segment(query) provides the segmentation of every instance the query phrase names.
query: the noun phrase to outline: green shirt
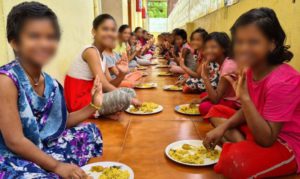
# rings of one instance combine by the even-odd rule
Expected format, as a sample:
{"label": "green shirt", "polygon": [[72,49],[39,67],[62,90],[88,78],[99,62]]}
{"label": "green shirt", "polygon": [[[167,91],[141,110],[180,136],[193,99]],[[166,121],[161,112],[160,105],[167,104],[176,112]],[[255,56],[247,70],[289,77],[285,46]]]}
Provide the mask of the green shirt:
{"label": "green shirt", "polygon": [[121,55],[122,55],[122,54],[127,52],[126,49],[127,51],[127,46],[125,42],[120,43],[122,44],[118,43],[117,44],[117,45],[114,50],[115,52]]}

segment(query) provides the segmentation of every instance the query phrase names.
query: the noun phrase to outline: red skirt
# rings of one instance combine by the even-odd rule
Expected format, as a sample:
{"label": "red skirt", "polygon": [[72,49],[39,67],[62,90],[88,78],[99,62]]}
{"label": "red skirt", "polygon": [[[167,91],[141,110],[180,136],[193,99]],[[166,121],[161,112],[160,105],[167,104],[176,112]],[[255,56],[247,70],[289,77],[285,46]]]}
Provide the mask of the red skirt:
{"label": "red skirt", "polygon": [[74,78],[67,75],[66,76],[64,84],[64,92],[67,108],[69,112],[73,112],[81,109],[90,104],[92,98],[91,95],[91,90],[93,86],[93,80],[87,81],[89,80],[83,80]]}
{"label": "red skirt", "polygon": [[[252,178],[265,178],[281,176],[296,173],[297,169],[297,164],[294,153],[287,144],[279,139],[272,146],[268,147],[263,147],[259,145],[255,142],[254,138],[250,130],[246,125],[242,125],[239,129],[246,137],[245,141],[234,143],[225,143],[223,146],[219,161],[214,167],[214,170],[218,173],[220,173],[229,178],[241,179]],[[221,105],[214,105],[206,117],[214,116],[212,117],[220,117],[228,119],[237,111],[227,106]]]}

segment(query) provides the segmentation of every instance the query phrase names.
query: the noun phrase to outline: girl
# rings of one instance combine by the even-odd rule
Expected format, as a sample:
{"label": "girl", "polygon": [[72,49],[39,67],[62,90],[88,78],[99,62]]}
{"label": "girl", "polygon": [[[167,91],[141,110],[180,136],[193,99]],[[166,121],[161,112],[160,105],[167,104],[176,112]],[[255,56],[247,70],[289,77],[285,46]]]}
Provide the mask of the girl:
{"label": "girl", "polygon": [[120,25],[118,32],[118,40],[117,45],[114,50],[114,52],[119,53],[117,54],[121,55],[125,53],[128,55],[129,64],[129,68],[135,68],[137,65],[137,63],[134,58],[135,55],[130,55],[131,50],[132,50],[129,44],[129,42],[131,35],[131,30],[129,26],[125,24],[121,26]]}
{"label": "girl", "polygon": [[[213,89],[214,89],[216,88],[219,82],[220,71],[220,67],[223,63],[229,53],[230,41],[230,39],[226,33],[222,32],[212,32],[206,37],[203,54],[204,58],[201,65],[197,70],[197,72],[200,77],[201,78],[189,78],[186,82],[185,91],[183,92],[199,92],[201,93],[200,98],[201,98],[208,95],[205,93],[206,89],[205,83],[201,76],[202,72],[202,64],[205,63],[206,70],[205,71],[208,77],[206,81],[211,84],[208,85]],[[199,104],[203,101],[200,99],[198,99],[191,103],[195,103]],[[204,100],[207,98],[203,99]]]}
{"label": "girl", "polygon": [[184,59],[181,58],[179,63],[181,68],[186,72],[185,77],[180,80],[177,84],[182,85],[188,81],[188,83],[184,85],[183,91],[184,93],[191,92],[197,92],[197,90],[193,90],[197,84],[198,79],[201,77],[201,66],[203,55],[203,51],[205,39],[207,38],[208,34],[205,29],[199,28],[192,32],[190,39],[192,48],[192,52],[196,61],[196,70],[194,71],[187,67],[184,62]]}
{"label": "girl", "polygon": [[[127,61],[127,56],[125,52],[121,57],[118,53],[117,53],[113,51],[115,45],[113,44],[114,45],[106,49],[103,53],[103,55],[106,60],[108,69],[110,73],[111,78],[113,79],[117,77],[120,73],[120,72],[117,67],[118,64],[123,61]],[[133,71],[135,72],[131,72],[125,76],[124,80],[120,83],[119,87],[129,87],[131,88],[135,86],[138,81],[142,76],[142,72],[138,71]]]}
{"label": "girl", "polygon": [[192,33],[190,37],[190,41],[194,58],[196,61],[196,70],[194,71],[189,68],[185,65],[184,60],[180,60],[180,66],[190,77],[199,78],[201,73],[201,65],[200,65],[202,61],[203,55],[203,51],[205,39],[207,38],[208,34],[205,29],[199,28],[192,32]]}
{"label": "girl", "polygon": [[96,76],[98,76],[103,85],[104,94],[103,105],[98,114],[94,114],[96,118],[100,115],[109,115],[107,116],[114,119],[118,118],[117,112],[122,111],[128,108],[130,104],[139,105],[138,99],[134,99],[136,95],[133,89],[125,88],[117,88],[124,79],[128,71],[128,63],[126,58],[121,58],[122,60],[118,62],[116,66],[119,72],[119,74],[113,79],[111,79],[109,71],[106,64],[106,59],[102,57],[102,52],[107,48],[112,47],[116,40],[117,36],[116,28],[116,23],[112,16],[103,13],[94,19],[92,32],[94,37],[94,41],[92,45],[89,45],[84,48],[74,61],[67,74],[65,81],[65,95],[67,106],[70,111],[75,111],[82,108],[86,105],[90,103],[91,99],[90,89],[92,88],[93,80]]}
{"label": "girl", "polygon": [[293,55],[284,44],[286,36],[282,28],[274,11],[268,8],[260,8],[258,9],[253,9],[240,16],[231,29],[233,40],[233,47],[235,58],[241,69],[237,81],[234,81],[230,75],[227,76],[232,82],[241,103],[241,109],[237,111],[223,106],[214,106],[215,111],[219,111],[219,116],[209,120],[217,127],[208,133],[204,141],[205,146],[209,149],[213,148],[222,138],[232,143],[225,143],[218,163],[214,168],[216,172],[221,173],[227,177],[232,178],[260,178],[275,177],[299,172],[300,158],[300,74],[289,65],[284,63],[290,61]]}
{"label": "girl", "polygon": [[[187,34],[185,30],[181,29],[175,31],[175,44],[178,49],[178,52],[175,52],[175,54],[177,58],[175,58],[176,63],[179,64],[180,62],[181,57],[179,57],[179,53],[181,53],[183,60],[184,58],[184,63],[186,67],[194,71],[196,70],[196,61],[193,56],[191,47],[190,46],[187,41]],[[173,73],[183,74],[186,72],[179,66],[174,64],[172,65],[171,66],[170,71]]]}
{"label": "girl", "polygon": [[143,37],[143,29],[140,27],[136,27],[134,31],[135,35],[136,35],[137,39],[142,46],[145,46],[146,45],[146,41]]}
{"label": "girl", "polygon": [[0,102],[1,102],[0,111],[0,178],[4,179],[53,178],[71,178],[78,179],[87,177],[85,173],[78,167],[86,164],[90,158],[102,155],[102,143],[101,134],[94,124],[87,123],[80,124],[83,120],[87,118],[102,106],[102,88],[98,78],[95,79],[94,84],[91,91],[92,97],[91,103],[76,112],[67,114],[62,88],[60,84],[46,73],[42,72],[42,68],[55,54],[60,36],[60,31],[57,18],[53,11],[43,4],[36,2],[24,2],[13,7],[8,16],[7,21],[7,38],[13,49],[16,56],[16,59],[8,64],[0,67]]}
{"label": "girl", "polygon": [[[226,76],[233,73],[237,71],[237,66],[235,62],[227,57],[230,45],[230,41],[228,36],[224,33],[220,33],[219,40],[226,52],[225,53],[220,50],[219,49],[220,55],[216,55],[216,51],[212,48],[218,47],[216,42],[210,40],[214,36],[208,36],[207,40],[205,53],[205,57],[208,61],[203,62],[201,66],[201,81],[206,89],[206,93],[202,93],[199,100],[196,100],[199,105],[200,102],[199,109],[200,113],[207,118],[214,116],[213,112],[206,116],[212,106],[216,104],[221,104],[225,105],[234,109],[238,109],[240,105],[236,98],[235,92],[230,83],[226,78]],[[212,84],[211,80],[211,76],[209,70],[210,70],[209,63],[211,61],[215,61],[220,67],[217,72],[218,76]]]}

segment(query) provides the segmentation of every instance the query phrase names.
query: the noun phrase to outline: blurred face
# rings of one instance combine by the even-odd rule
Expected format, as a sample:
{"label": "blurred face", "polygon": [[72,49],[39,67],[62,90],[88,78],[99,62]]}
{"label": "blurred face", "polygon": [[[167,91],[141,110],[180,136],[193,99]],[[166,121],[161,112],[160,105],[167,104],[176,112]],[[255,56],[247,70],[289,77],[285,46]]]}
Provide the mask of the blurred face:
{"label": "blurred face", "polygon": [[184,41],[182,37],[178,35],[175,35],[175,44],[179,47],[181,47],[183,45]]}
{"label": "blurred face", "polygon": [[204,47],[204,51],[203,53],[206,59],[211,61],[215,61],[215,60],[220,58],[224,56],[224,49],[214,40],[210,40],[206,42]]}
{"label": "blurred face", "polygon": [[126,28],[120,35],[121,35],[121,39],[125,42],[128,42],[131,36],[131,29],[130,28]]}
{"label": "blurred face", "polygon": [[11,44],[14,50],[17,54],[22,60],[26,60],[30,63],[38,66],[42,66],[49,62],[51,58],[55,55],[58,45],[58,40],[56,36],[56,32],[51,21],[48,19],[27,19],[19,35],[19,42],[13,41],[12,40]]}
{"label": "blurred face", "polygon": [[108,20],[106,20],[101,24],[96,28],[98,29],[93,29],[92,33],[94,37],[95,42],[98,44],[99,44],[105,48],[110,48],[114,46],[117,39],[117,27],[115,21],[114,21],[110,19]]}
{"label": "blurred face", "polygon": [[140,29],[136,32],[136,36],[139,38],[143,37],[143,32],[142,31],[144,30]]}
{"label": "blurred face", "polygon": [[196,33],[192,36],[191,41],[191,45],[193,49],[202,49],[204,45],[204,40],[201,35],[200,33]]}
{"label": "blurred face", "polygon": [[144,32],[143,35],[144,40],[145,39],[150,39],[148,38],[149,36],[148,32]]}
{"label": "blurred face", "polygon": [[275,44],[271,41],[265,37],[265,36],[256,25],[252,24],[243,27],[239,27],[236,32],[234,38],[234,46],[233,48],[235,60],[240,64],[242,64],[248,66],[254,66],[260,63],[265,63],[267,60],[269,53],[274,50],[275,46]]}
{"label": "blurred face", "polygon": [[168,35],[167,37],[167,41],[171,44],[173,44],[175,40],[174,36],[172,35]]}
{"label": "blurred face", "polygon": [[132,35],[130,38],[129,42],[131,45],[135,45],[137,43],[137,39],[135,35]]}

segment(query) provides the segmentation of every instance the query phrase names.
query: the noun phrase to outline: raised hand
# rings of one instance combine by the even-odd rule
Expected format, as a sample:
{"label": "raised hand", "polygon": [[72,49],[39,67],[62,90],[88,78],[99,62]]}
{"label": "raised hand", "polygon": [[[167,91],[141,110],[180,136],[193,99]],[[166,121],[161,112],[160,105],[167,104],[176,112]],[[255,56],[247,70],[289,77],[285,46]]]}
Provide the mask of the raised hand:
{"label": "raised hand", "polygon": [[179,58],[178,56],[180,66],[184,66],[184,58],[182,57],[182,53],[180,51],[179,56]]}
{"label": "raised hand", "polygon": [[234,89],[237,97],[239,98],[237,99],[242,99],[249,98],[249,94],[247,84],[246,77],[246,73],[247,69],[245,67],[241,67],[238,73],[233,73],[225,75],[224,77],[230,82]]}
{"label": "raised hand", "polygon": [[103,97],[102,84],[100,81],[100,79],[98,75],[97,75],[94,81],[94,83],[93,87],[91,91],[92,99],[92,103],[97,106],[101,106],[103,101]]}
{"label": "raised hand", "polygon": [[207,60],[203,62],[201,66],[202,70],[201,68],[201,77],[204,81],[205,80],[209,79],[210,74],[209,73],[210,68],[209,65],[210,61],[208,60]]}
{"label": "raised hand", "polygon": [[116,66],[119,71],[123,74],[125,74],[129,72],[128,59],[127,54],[125,53],[123,53],[121,57],[117,63]]}
{"label": "raised hand", "polygon": [[131,49],[131,47],[128,43],[126,46],[126,50],[128,53]]}
{"label": "raised hand", "polygon": [[137,52],[141,51],[142,47],[143,46],[139,43],[138,42],[136,46],[136,50]]}

